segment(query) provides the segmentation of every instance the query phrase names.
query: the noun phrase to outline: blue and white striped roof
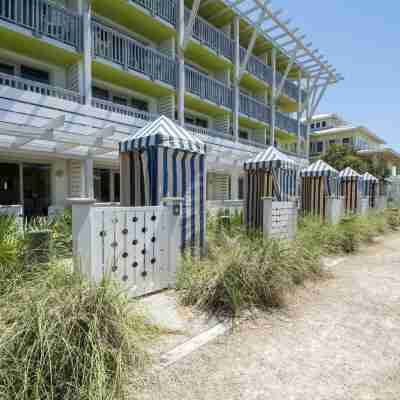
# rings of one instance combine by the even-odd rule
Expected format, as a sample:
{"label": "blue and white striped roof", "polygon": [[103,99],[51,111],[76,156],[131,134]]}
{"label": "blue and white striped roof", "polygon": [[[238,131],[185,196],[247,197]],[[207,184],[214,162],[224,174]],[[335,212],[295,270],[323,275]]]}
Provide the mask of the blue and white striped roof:
{"label": "blue and white striped roof", "polygon": [[351,168],[349,167],[348,167],[343,170],[339,172],[339,178],[343,180],[350,179],[359,178],[363,177],[362,176]]}
{"label": "blue and white striped roof", "polygon": [[297,169],[297,164],[291,159],[283,153],[271,146],[266,150],[260,153],[253,158],[245,162],[244,167],[246,170],[263,169],[269,170],[273,168]]}
{"label": "blue and white striped roof", "polygon": [[303,177],[323,177],[336,176],[338,175],[338,171],[334,168],[322,160],[318,160],[301,171],[300,175]]}
{"label": "blue and white striped roof", "polygon": [[206,146],[203,142],[183,128],[164,116],[162,116],[145,126],[138,131],[130,138],[120,143],[119,146],[120,152],[128,152],[134,150],[143,149],[152,146],[157,146],[173,148],[200,154],[206,154]]}
{"label": "blue and white striped roof", "polygon": [[362,175],[362,179],[365,181],[378,181],[378,179],[374,176],[368,172],[366,172],[366,173]]}

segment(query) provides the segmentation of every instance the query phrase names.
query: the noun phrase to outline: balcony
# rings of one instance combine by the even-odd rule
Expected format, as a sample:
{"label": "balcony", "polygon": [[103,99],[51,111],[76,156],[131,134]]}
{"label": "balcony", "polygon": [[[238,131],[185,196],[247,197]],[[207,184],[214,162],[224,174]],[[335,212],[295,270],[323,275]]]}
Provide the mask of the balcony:
{"label": "balcony", "polygon": [[[197,16],[193,28],[193,38],[197,39],[198,41],[214,51],[219,55],[221,55],[228,59],[232,61],[233,59],[233,50],[234,52],[233,42],[224,32],[219,29],[215,27],[199,16]],[[189,20],[190,14],[190,9],[185,9],[185,20],[186,24]]]}
{"label": "balcony", "polygon": [[96,21],[92,21],[92,40],[93,56],[100,58],[119,65],[125,70],[130,70],[144,75],[154,81],[158,81],[174,87],[176,86],[176,62],[171,58],[153,49],[140,44],[130,37],[112,28],[106,26]]}
{"label": "balcony", "polygon": [[140,6],[149,11],[151,15],[157,16],[163,20],[176,27],[177,15],[177,11],[176,2],[172,0],[131,0],[131,2]]}
{"label": "balcony", "polygon": [[195,133],[200,139],[204,139],[208,136],[215,137],[232,141],[235,139],[232,135],[226,133],[222,133],[219,131],[213,129],[207,128],[202,127],[190,124],[185,124],[185,128],[193,133]]}
{"label": "balcony", "polygon": [[58,87],[45,84],[25,79],[11,75],[0,73],[0,87],[4,86],[41,95],[53,97],[64,100],[72,101],[78,103],[83,104],[83,96],[76,92]]}
{"label": "balcony", "polygon": [[232,109],[232,90],[219,81],[212,78],[186,65],[185,66],[185,74],[186,90],[190,93],[199,97],[204,100],[209,101],[217,105]]}
{"label": "balcony", "polygon": [[72,11],[45,0],[0,0],[0,20],[28,29],[35,35],[42,35],[73,47],[80,52],[82,48],[82,19],[80,15]]}
{"label": "balcony", "polygon": [[[260,80],[272,85],[272,68],[253,55],[250,55],[246,70]],[[246,49],[240,46],[240,57],[241,63],[245,59]]]}
{"label": "balcony", "polygon": [[239,138],[239,142],[246,145],[250,146],[257,147],[264,149],[265,149],[271,146],[253,139],[249,139]]}
{"label": "balcony", "polygon": [[92,98],[92,106],[99,109],[116,113],[131,117],[140,119],[146,121],[152,121],[158,119],[159,115],[136,109],[132,107],[118,104],[113,102],[97,98]]}
{"label": "balcony", "polygon": [[258,120],[268,124],[270,124],[271,118],[271,112],[269,107],[263,103],[251,97],[244,94],[240,94],[240,107],[239,109],[240,113],[250,118]]}

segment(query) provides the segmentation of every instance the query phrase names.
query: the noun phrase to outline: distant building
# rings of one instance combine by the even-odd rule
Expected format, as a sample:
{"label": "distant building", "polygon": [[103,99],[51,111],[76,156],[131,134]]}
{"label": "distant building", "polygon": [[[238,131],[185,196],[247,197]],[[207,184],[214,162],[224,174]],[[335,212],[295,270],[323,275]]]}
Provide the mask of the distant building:
{"label": "distant building", "polygon": [[311,132],[310,137],[310,160],[313,161],[322,157],[328,150],[331,145],[336,144],[350,146],[356,150],[360,156],[373,160],[384,160],[387,168],[391,171],[391,176],[397,176],[397,171],[400,166],[400,154],[393,149],[387,146],[386,142],[376,134],[372,132],[366,127],[349,123],[336,113],[324,114],[314,116],[310,128]]}

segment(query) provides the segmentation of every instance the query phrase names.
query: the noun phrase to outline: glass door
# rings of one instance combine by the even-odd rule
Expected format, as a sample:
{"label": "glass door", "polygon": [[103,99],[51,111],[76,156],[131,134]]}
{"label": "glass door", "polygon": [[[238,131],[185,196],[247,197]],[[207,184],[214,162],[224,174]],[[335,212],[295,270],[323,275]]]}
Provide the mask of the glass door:
{"label": "glass door", "polygon": [[48,210],[51,200],[51,168],[49,165],[33,164],[23,164],[24,206],[24,212],[26,217],[29,218],[39,216],[48,216]]}

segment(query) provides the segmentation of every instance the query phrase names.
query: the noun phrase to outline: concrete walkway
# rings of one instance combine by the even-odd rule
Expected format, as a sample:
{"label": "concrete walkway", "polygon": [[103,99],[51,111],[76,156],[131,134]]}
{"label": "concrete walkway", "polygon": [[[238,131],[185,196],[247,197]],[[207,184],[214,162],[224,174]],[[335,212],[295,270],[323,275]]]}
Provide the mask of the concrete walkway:
{"label": "concrete walkway", "polygon": [[306,286],[290,299],[288,308],[284,311],[260,316],[256,321],[247,321],[235,333],[220,338],[167,368],[152,375],[145,391],[136,396],[141,399],[184,400],[188,399],[227,400],[231,399],[334,400],[352,399],[357,400],[400,400],[400,233],[385,238],[385,240],[371,246],[356,256],[346,257],[340,264],[330,267],[334,278]]}

